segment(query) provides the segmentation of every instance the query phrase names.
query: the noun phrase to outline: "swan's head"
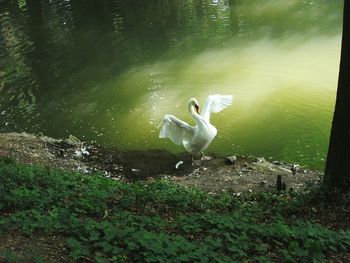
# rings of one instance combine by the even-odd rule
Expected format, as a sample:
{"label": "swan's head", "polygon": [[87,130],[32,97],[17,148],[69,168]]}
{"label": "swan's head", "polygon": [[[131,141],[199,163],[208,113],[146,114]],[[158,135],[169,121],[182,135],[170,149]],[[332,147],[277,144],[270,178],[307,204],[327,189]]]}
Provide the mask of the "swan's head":
{"label": "swan's head", "polygon": [[191,98],[188,103],[188,108],[191,113],[192,108],[193,109],[194,108],[197,113],[200,114],[199,109],[199,105],[198,101],[194,98]]}

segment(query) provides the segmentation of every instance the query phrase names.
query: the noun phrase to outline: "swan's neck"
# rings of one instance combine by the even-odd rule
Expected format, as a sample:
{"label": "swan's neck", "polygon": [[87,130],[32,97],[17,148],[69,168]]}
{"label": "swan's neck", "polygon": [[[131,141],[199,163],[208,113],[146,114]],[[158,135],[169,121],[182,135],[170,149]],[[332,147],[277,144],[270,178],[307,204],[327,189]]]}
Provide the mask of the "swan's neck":
{"label": "swan's neck", "polygon": [[188,107],[189,113],[191,116],[196,122],[197,123],[201,122],[202,118],[203,120],[202,116],[200,116],[197,112],[195,108],[195,105],[194,107],[191,103]]}

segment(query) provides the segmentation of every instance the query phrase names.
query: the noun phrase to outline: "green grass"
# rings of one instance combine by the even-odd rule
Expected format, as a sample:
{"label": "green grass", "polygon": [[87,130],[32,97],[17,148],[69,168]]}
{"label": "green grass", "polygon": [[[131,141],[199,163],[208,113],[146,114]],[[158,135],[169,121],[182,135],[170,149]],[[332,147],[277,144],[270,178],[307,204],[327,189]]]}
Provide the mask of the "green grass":
{"label": "green grass", "polygon": [[322,262],[327,255],[350,251],[350,231],[336,231],[297,217],[298,213],[321,197],[315,192],[299,194],[295,193],[278,194],[258,193],[239,198],[225,194],[217,195],[210,195],[199,190],[183,188],[164,181],[158,181],[139,183],[128,183],[111,180],[100,175],[89,176],[76,173],[69,173],[37,166],[25,166],[3,158],[0,162],[0,234],[12,231],[20,231],[28,234],[40,232],[65,236],[71,258],[78,261],[88,259],[97,262],[241,262],[245,260],[260,262]]}

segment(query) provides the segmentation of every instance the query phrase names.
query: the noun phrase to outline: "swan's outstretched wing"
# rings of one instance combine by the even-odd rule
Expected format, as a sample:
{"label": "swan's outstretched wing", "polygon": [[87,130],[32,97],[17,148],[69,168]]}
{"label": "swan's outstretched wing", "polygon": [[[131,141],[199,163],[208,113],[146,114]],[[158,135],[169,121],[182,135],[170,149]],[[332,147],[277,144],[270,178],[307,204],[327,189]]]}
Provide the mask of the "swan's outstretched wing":
{"label": "swan's outstretched wing", "polygon": [[172,115],[165,115],[162,121],[159,126],[160,126],[160,131],[159,138],[170,138],[173,143],[181,145],[184,141],[188,141],[193,137],[194,131],[194,127],[191,126],[187,123],[179,119]]}
{"label": "swan's outstretched wing", "polygon": [[202,108],[201,115],[202,116],[206,119],[209,120],[210,116],[210,113],[214,112],[215,113],[219,112],[230,105],[231,105],[234,96],[232,95],[221,95],[217,94],[215,95],[209,95],[206,100],[204,107]]}

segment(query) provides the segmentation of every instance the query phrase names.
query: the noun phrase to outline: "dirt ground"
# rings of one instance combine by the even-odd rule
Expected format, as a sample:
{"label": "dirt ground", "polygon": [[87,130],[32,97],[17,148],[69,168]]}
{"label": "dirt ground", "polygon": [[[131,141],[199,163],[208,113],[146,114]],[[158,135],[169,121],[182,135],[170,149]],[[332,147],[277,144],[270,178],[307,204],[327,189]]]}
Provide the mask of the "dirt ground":
{"label": "dirt ground", "polygon": [[73,262],[68,255],[68,250],[66,247],[66,243],[65,238],[61,236],[46,235],[42,233],[37,233],[30,235],[26,235],[18,231],[7,233],[0,236],[0,253],[7,255],[7,260],[6,260],[0,256],[0,263],[8,263],[9,258],[13,260],[10,262],[23,263],[27,263],[42,262],[51,263],[62,262],[69,263]]}
{"label": "dirt ground", "polygon": [[275,190],[277,182],[277,176],[281,176],[282,184],[285,184],[287,190],[291,188],[297,189],[307,184],[313,184],[319,182],[322,176],[321,172],[302,168],[294,164],[267,161],[263,158],[258,158],[239,156],[222,157],[212,156],[210,160],[199,160],[193,165],[190,154],[182,154],[176,155],[162,150],[132,151],[124,152],[117,149],[110,149],[100,148],[93,145],[88,145],[73,136],[63,140],[23,133],[5,133],[0,135],[0,156],[9,156],[20,162],[27,163],[37,163],[67,170],[72,170],[87,173],[102,172],[105,176],[115,180],[126,180],[130,181],[143,180],[148,180],[156,178],[162,178],[187,187],[199,187],[206,191],[215,193],[220,192],[232,192],[238,194],[249,191]]}

